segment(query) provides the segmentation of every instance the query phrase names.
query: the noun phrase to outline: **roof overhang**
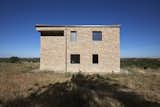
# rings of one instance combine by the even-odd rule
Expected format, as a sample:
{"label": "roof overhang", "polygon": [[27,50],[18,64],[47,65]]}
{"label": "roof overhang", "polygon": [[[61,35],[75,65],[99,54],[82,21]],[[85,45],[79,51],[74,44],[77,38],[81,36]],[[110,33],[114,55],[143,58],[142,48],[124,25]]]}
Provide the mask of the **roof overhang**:
{"label": "roof overhang", "polygon": [[90,27],[96,28],[99,27],[97,28],[102,27],[104,28],[105,27],[114,28],[118,28],[121,26],[119,24],[109,25],[54,25],[40,24],[36,24],[36,26],[35,26],[37,31],[47,31],[45,30],[50,31],[51,31],[52,28],[58,28],[63,29],[67,27],[87,27],[85,28]]}

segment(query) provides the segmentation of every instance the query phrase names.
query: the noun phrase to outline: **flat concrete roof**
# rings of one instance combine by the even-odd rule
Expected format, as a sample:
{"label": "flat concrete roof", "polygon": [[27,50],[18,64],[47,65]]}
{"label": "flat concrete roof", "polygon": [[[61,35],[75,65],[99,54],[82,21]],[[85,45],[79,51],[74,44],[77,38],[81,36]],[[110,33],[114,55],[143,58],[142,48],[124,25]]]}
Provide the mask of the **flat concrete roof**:
{"label": "flat concrete roof", "polygon": [[41,24],[36,24],[35,28],[36,27],[120,27],[120,24],[106,25],[55,25]]}

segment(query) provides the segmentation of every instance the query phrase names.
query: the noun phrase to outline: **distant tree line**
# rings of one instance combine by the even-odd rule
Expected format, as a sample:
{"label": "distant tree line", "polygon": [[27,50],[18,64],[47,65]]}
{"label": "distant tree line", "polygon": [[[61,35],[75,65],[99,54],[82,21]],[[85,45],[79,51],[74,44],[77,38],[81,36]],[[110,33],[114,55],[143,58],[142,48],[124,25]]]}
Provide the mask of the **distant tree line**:
{"label": "distant tree line", "polygon": [[28,62],[40,62],[40,58],[22,58],[15,56],[11,56],[13,57],[5,58],[0,58],[0,62],[6,62],[15,63]]}
{"label": "distant tree line", "polygon": [[149,68],[157,69],[160,68],[160,58],[122,58],[121,61],[121,65],[122,69],[124,67],[138,67],[146,69]]}
{"label": "distant tree line", "polygon": [[[128,67],[138,67],[146,69],[149,68],[157,69],[160,68],[160,58],[121,58],[121,64],[120,62],[121,68]],[[0,58],[0,62],[7,62],[14,63],[29,62],[40,62],[40,58],[22,58],[14,56],[13,56],[9,58]]]}

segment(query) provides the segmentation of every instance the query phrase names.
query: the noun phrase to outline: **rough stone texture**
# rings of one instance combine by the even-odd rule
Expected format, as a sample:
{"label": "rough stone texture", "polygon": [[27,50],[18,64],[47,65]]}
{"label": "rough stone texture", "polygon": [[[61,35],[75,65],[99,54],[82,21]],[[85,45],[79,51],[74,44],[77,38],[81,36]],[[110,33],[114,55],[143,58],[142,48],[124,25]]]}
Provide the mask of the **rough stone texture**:
{"label": "rough stone texture", "polygon": [[[41,36],[41,46],[40,65],[40,69],[43,70],[47,70],[61,72],[80,72],[78,71],[87,72],[99,72],[103,73],[116,72],[120,72],[120,38],[119,40],[120,34],[120,28],[118,27],[91,27],[87,26],[89,27],[37,27],[38,32],[39,31],[45,31],[60,30],[64,30],[64,36]],[[92,38],[92,31],[102,31],[102,41],[93,41]],[[71,64],[70,61],[70,55],[72,54],[80,54],[80,64]],[[77,41],[70,41],[70,32],[73,31],[77,31]],[[97,64],[92,64],[92,54],[98,54],[99,58],[99,63]]]}

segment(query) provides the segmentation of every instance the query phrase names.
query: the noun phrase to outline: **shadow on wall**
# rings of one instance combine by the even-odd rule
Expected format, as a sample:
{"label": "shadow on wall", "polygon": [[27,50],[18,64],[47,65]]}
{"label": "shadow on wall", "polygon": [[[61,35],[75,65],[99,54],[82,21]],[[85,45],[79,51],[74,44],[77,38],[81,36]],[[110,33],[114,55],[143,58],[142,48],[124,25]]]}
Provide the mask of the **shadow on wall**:
{"label": "shadow on wall", "polygon": [[138,95],[131,91],[128,91],[129,89],[125,87],[114,84],[109,83],[109,80],[105,79],[102,77],[98,75],[88,75],[86,76],[79,74],[75,75],[73,75],[71,81],[69,81],[62,83],[58,83],[39,88],[40,89],[33,93],[28,97],[26,98],[17,98],[16,100],[8,102],[3,106],[8,107],[160,107],[160,104],[147,101],[141,96]]}

